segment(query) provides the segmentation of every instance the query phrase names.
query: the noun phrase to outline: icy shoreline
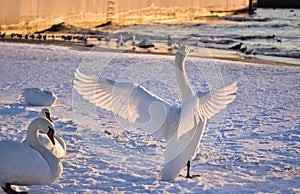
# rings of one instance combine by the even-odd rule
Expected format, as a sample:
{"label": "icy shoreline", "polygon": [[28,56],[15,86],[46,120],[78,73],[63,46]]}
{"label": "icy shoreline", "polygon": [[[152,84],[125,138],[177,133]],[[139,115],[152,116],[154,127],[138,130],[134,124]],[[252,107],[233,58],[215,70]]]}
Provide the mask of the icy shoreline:
{"label": "icy shoreline", "polygon": [[[67,155],[63,162],[64,169],[63,176],[56,182],[50,185],[23,187],[19,187],[20,190],[27,190],[31,193],[185,193],[259,193],[274,193],[278,192],[291,193],[300,192],[300,165],[299,160],[300,151],[299,119],[300,106],[298,98],[300,94],[299,85],[300,71],[298,67],[288,66],[277,66],[198,58],[193,58],[187,71],[194,88],[198,90],[207,90],[215,77],[221,74],[224,84],[237,80],[239,87],[238,98],[227,110],[220,129],[213,122],[209,125],[198,155],[192,162],[192,173],[201,175],[201,177],[189,180],[180,177],[174,181],[166,182],[157,180],[157,175],[162,163],[164,144],[165,143],[137,130],[123,131],[114,116],[110,113],[96,108],[81,98],[73,89],[74,70],[78,67],[86,67],[86,71],[95,70],[93,74],[107,76],[120,79],[136,79],[132,70],[142,66],[138,70],[153,78],[154,82],[145,82],[145,85],[173,103],[179,103],[176,86],[173,82],[172,64],[175,56],[123,53],[77,51],[64,47],[48,45],[2,43],[0,47],[0,63],[1,67],[0,84],[0,140],[9,139],[21,141],[25,136],[27,126],[41,108],[27,105],[19,100],[21,89],[28,87],[43,87],[53,90],[58,96],[57,102],[51,109],[57,133],[66,140],[68,148]],[[219,73],[217,75],[207,67],[213,67]],[[111,137],[105,131],[111,132]],[[104,60],[110,62],[103,64]],[[104,65],[102,70],[99,65]]]}
{"label": "icy shoreline", "polygon": [[[238,53],[237,51],[233,51],[224,49],[208,48],[200,47],[191,47],[195,51],[190,55],[194,57],[216,59],[234,61],[240,62],[266,64],[272,65],[289,66],[300,66],[300,62],[299,62],[298,58],[273,56],[263,55],[249,56],[242,54]],[[159,43],[155,47],[146,49],[136,47],[132,48],[117,48],[109,46],[110,47],[104,47],[86,44],[79,42],[52,41],[28,40],[8,39],[4,39],[6,40],[1,40],[5,43],[29,44],[46,45],[52,45],[64,47],[68,47],[74,50],[85,51],[89,51],[114,52],[121,53],[119,52],[136,53],[148,54],[169,55],[175,55],[176,51],[175,49],[170,50],[166,46]]]}

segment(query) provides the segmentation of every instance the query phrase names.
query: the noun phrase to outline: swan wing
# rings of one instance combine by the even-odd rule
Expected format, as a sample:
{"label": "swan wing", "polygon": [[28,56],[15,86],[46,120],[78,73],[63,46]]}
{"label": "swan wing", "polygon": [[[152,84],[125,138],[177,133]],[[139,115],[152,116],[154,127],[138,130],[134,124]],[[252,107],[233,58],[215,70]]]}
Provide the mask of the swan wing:
{"label": "swan wing", "polygon": [[[55,146],[53,144],[46,134],[38,134],[38,137],[40,141],[43,145],[45,147],[49,150],[58,158],[63,158],[65,156],[66,152],[66,145],[63,139],[60,137],[56,135],[54,135]],[[25,139],[20,142],[26,145],[29,146],[27,139]]]}
{"label": "swan wing", "polygon": [[53,144],[46,134],[38,134],[38,137],[40,141],[43,145],[45,147],[49,150],[58,158],[63,158],[63,157],[66,153],[66,145],[63,139],[60,137],[56,135],[54,135],[55,146]]}
{"label": "swan wing", "polygon": [[205,119],[209,119],[223,109],[236,98],[236,93],[238,89],[237,84],[237,82],[235,82],[230,85],[226,87],[212,91],[207,93],[203,93],[199,92],[197,93],[198,99],[198,108],[197,113],[198,111],[199,116],[202,120]]}
{"label": "swan wing", "polygon": [[58,135],[54,135],[55,139],[55,141],[57,141],[61,147],[61,151],[62,155],[61,157],[63,157],[66,153],[67,147],[65,141],[59,136]]}
{"label": "swan wing", "polygon": [[135,83],[123,82],[116,82],[112,80],[104,78],[99,78],[87,75],[81,72],[77,69],[75,73],[76,80],[74,80],[74,87],[77,91],[80,94],[86,99],[93,103],[97,106],[107,110],[111,111],[134,124],[138,127],[142,129],[151,134],[155,133],[160,130],[163,124],[166,120],[166,118],[171,106],[166,102],[143,87]]}
{"label": "swan wing", "polygon": [[[190,130],[194,129],[195,125],[205,120],[209,119],[223,109],[236,98],[237,87],[237,83],[235,82],[230,85],[226,87],[209,92],[205,93],[198,92],[192,99],[182,106],[180,117],[180,121],[179,126],[177,132],[177,138],[179,138]],[[196,119],[196,123],[194,122]]]}

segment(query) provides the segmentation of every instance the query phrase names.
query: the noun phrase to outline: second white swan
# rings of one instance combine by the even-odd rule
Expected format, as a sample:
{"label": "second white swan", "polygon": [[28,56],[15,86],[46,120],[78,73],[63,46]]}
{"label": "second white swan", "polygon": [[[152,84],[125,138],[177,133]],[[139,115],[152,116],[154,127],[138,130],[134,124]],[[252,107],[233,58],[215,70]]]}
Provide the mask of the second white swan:
{"label": "second white swan", "polygon": [[50,106],[56,101],[57,97],[54,92],[46,90],[39,88],[27,88],[22,90],[22,95],[24,98],[25,102],[26,102],[29,104],[37,106]]}

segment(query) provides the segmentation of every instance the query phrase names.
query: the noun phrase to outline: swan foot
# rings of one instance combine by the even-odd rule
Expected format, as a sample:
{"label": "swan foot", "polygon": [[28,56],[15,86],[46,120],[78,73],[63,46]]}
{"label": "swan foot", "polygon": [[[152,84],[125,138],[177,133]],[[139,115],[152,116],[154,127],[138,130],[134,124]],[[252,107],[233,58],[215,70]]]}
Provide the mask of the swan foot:
{"label": "swan foot", "polygon": [[191,178],[192,180],[192,178],[201,177],[201,175],[193,175],[189,177],[185,177],[187,178]]}
{"label": "swan foot", "polygon": [[2,188],[4,191],[5,192],[9,194],[27,194],[27,192],[18,192],[11,188],[11,184],[10,183],[6,183],[4,188],[3,186]]}
{"label": "swan foot", "polygon": [[201,177],[201,175],[191,175],[193,176],[189,175],[185,175],[187,176],[181,175],[179,175],[179,177],[183,177],[193,179],[191,178]]}
{"label": "swan foot", "polygon": [[186,174],[185,178],[190,178],[191,179],[196,177],[200,177],[200,175],[192,175],[191,177],[190,172],[190,168],[191,164],[190,160],[188,160],[187,165],[187,176]]}

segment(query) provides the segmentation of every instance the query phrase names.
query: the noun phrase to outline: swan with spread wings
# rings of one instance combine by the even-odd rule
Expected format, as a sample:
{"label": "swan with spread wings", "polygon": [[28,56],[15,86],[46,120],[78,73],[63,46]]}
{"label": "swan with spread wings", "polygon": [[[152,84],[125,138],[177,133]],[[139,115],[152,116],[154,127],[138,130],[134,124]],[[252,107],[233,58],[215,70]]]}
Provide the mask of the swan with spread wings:
{"label": "swan with spread wings", "polygon": [[175,59],[176,77],[182,100],[181,106],[177,107],[172,105],[140,85],[128,82],[118,82],[105,78],[99,78],[82,73],[78,69],[75,73],[74,88],[86,99],[98,106],[102,108],[110,111],[133,123],[137,127],[142,129],[156,136],[163,136],[167,141],[167,146],[164,155],[165,160],[164,165],[159,174],[160,180],[172,180],[179,176],[180,170],[187,166],[187,178],[193,178],[190,174],[190,162],[193,158],[198,148],[204,132],[207,120],[223,109],[236,98],[237,86],[236,82],[226,87],[205,93],[195,93],[190,84],[186,75],[185,65],[185,61],[190,51],[189,46],[182,46],[177,52]]}

